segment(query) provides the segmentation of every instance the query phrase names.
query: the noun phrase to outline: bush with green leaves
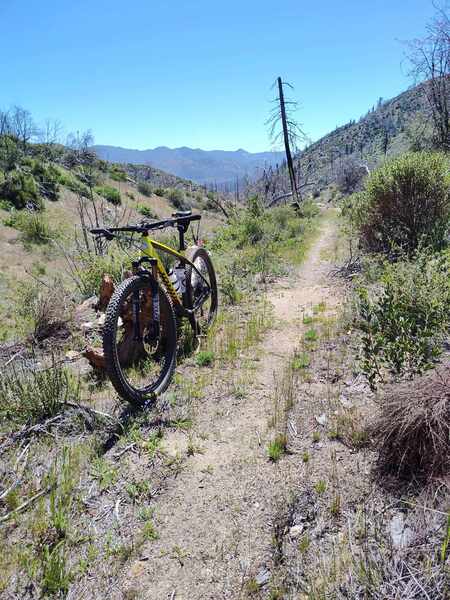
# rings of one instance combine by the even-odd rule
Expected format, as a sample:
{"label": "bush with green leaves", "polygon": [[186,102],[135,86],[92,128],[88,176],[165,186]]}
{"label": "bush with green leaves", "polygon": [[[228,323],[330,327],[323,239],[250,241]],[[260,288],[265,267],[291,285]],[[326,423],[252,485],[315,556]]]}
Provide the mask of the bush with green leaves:
{"label": "bush with green leaves", "polygon": [[96,193],[104,198],[109,202],[114,205],[121,205],[121,197],[120,193],[117,189],[110,186],[97,186],[93,189]]}
{"label": "bush with green leaves", "polygon": [[362,246],[368,251],[384,253],[393,257],[412,255],[418,247],[425,246],[438,250],[445,246],[449,230],[450,218],[450,187],[449,158],[443,154],[434,152],[406,153],[401,156],[387,161],[367,178],[363,192],[354,195],[344,211],[355,225]]}
{"label": "bush with green leaves", "polygon": [[91,253],[82,254],[79,258],[79,265],[76,274],[76,284],[79,290],[84,297],[88,297],[98,294],[101,282],[104,274],[109,274],[113,279],[116,284],[122,281],[124,272],[130,265],[130,260],[129,256],[116,247],[111,247],[106,255],[95,255]]}
{"label": "bush with green leaves", "polygon": [[34,159],[31,166],[32,173],[43,195],[51,201],[57,201],[59,197],[59,172],[53,165],[45,164],[42,161]]}
{"label": "bush with green leaves", "polygon": [[29,208],[35,210],[41,210],[43,207],[43,202],[40,194],[38,185],[32,174],[17,170],[14,170],[7,173],[0,187],[0,198],[4,200],[17,209]]}
{"label": "bush with green leaves", "polygon": [[75,193],[87,197],[89,196],[89,188],[85,184],[81,182],[75,174],[60,167],[57,168],[58,174],[58,181],[60,185],[62,185],[70,190]]}
{"label": "bush with green leaves", "polygon": [[15,291],[16,301],[16,314],[17,330],[28,339],[39,344],[50,338],[54,340],[69,338],[74,311],[74,305],[63,285],[58,279],[49,284],[43,285],[36,281],[26,281],[19,283]]}
{"label": "bush with green leaves", "polygon": [[113,165],[111,168],[110,173],[110,177],[115,181],[126,181],[127,179],[127,174],[122,168],[117,165]]}
{"label": "bush with green leaves", "polygon": [[142,194],[149,197],[152,195],[152,188],[151,186],[148,182],[142,181],[138,183],[138,191]]}
{"label": "bush with green leaves", "polygon": [[17,423],[35,423],[51,417],[62,411],[66,402],[80,402],[80,388],[79,383],[66,368],[54,361],[51,366],[34,371],[23,368],[6,370],[0,375],[0,416],[2,421],[11,421]]}
{"label": "bush with green leaves", "polygon": [[3,221],[5,225],[12,227],[20,231],[22,240],[25,245],[30,244],[47,244],[58,237],[58,232],[50,226],[45,214],[32,211],[14,211],[10,212],[7,218]]}
{"label": "bush with green leaves", "polygon": [[159,187],[154,190],[155,195],[159,196],[160,197],[164,197],[166,192],[167,191],[163,188]]}
{"label": "bush with green leaves", "polygon": [[433,366],[442,351],[442,343],[450,325],[450,252],[446,251],[432,256],[422,252],[413,260],[391,264],[386,262],[377,291],[364,286],[358,290],[358,318],[356,324],[362,335],[362,368],[372,387],[388,373],[396,375],[410,375],[421,372]]}
{"label": "bush with green leaves", "polygon": [[151,207],[148,206],[143,204],[139,204],[137,207],[137,211],[145,217],[151,219],[155,219],[156,217]]}
{"label": "bush with green leaves", "polygon": [[173,188],[167,191],[167,197],[168,199],[176,209],[180,209],[189,208],[186,202],[185,197],[182,190],[178,188]]}

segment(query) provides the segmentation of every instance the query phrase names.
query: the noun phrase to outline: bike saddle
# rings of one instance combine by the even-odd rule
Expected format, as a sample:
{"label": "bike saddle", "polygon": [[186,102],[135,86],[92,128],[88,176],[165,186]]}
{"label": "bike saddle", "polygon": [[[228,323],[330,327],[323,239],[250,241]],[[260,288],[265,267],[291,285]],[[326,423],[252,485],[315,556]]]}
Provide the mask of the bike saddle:
{"label": "bike saddle", "polygon": [[179,211],[172,213],[172,217],[178,218],[182,218],[191,216],[192,215],[192,211],[190,210],[187,210],[183,211]]}

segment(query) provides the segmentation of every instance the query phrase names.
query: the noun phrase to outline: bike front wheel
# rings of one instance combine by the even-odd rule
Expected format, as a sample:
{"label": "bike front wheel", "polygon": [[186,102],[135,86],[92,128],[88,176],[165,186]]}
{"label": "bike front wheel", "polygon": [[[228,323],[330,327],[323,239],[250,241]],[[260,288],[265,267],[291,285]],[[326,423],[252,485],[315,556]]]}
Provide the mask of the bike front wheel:
{"label": "bike front wheel", "polygon": [[[170,383],[176,364],[177,335],[174,308],[166,290],[147,277],[132,276],[121,283],[115,291],[108,305],[103,331],[103,348],[107,373],[115,389],[122,398],[133,404],[142,406],[159,394],[165,391]],[[159,298],[159,324],[155,324],[153,317],[153,301],[155,297]],[[157,297],[154,291],[157,285]]]}

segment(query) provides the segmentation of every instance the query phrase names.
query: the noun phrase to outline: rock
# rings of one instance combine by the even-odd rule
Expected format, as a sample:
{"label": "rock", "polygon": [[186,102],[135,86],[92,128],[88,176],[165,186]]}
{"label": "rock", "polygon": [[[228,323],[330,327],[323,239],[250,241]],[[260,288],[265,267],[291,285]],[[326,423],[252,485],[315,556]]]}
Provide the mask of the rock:
{"label": "rock", "polygon": [[409,528],[405,526],[405,517],[404,513],[396,513],[392,519],[389,526],[392,542],[394,547],[398,549],[405,548],[410,545],[413,540],[414,535],[413,531]]}
{"label": "rock", "polygon": [[65,356],[67,359],[72,361],[80,357],[80,352],[72,350],[66,352]]}
{"label": "rock", "polygon": [[289,531],[289,535],[293,538],[299,537],[302,534],[303,530],[303,526],[301,525],[294,525],[296,526],[292,526]]}
{"label": "rock", "polygon": [[106,316],[105,312],[104,314],[103,312],[98,319],[97,321],[97,325],[99,326],[103,326],[105,322]]}
{"label": "rock", "polygon": [[71,372],[78,376],[85,376],[90,374],[93,372],[93,368],[89,362],[86,358],[80,357],[80,354],[78,353],[79,359],[71,362],[67,365]]}
{"label": "rock", "polygon": [[97,305],[99,300],[97,296],[93,295],[87,299],[81,304],[79,308],[81,309],[88,308],[93,308]]}
{"label": "rock", "polygon": [[90,321],[86,322],[85,322],[80,325],[80,329],[83,331],[89,331],[93,329],[94,327],[94,322]]}
{"label": "rock", "polygon": [[90,364],[96,368],[101,369],[105,369],[105,361],[102,348],[95,348],[88,346],[83,353],[84,357],[88,360]]}
{"label": "rock", "polygon": [[320,415],[315,417],[316,422],[320,425],[325,426],[327,422],[327,417],[325,413],[323,413]]}
{"label": "rock", "polygon": [[255,578],[255,580],[258,586],[261,587],[268,583],[270,580],[271,575],[269,570],[264,567],[258,573]]}
{"label": "rock", "polygon": [[345,408],[349,409],[353,407],[353,403],[343,394],[341,394],[339,398],[340,404]]}

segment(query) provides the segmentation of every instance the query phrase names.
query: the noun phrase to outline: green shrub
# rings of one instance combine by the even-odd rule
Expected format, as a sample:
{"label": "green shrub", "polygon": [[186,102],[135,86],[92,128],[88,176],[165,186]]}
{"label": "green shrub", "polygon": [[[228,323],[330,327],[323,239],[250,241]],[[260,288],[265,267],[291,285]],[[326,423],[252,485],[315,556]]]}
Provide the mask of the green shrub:
{"label": "green shrub", "polygon": [[59,172],[53,165],[45,165],[42,161],[34,160],[32,166],[32,173],[41,190],[42,194],[51,201],[57,201],[59,196]]}
{"label": "green shrub", "polygon": [[380,288],[377,293],[371,295],[367,287],[363,287],[358,291],[359,301],[358,305],[359,319],[356,325],[362,333],[362,368],[373,388],[386,370],[397,375],[419,373],[432,366],[442,350],[442,340],[446,333],[450,324],[450,254],[448,251],[431,257],[423,252],[416,260],[385,265]]}
{"label": "green shrub", "polygon": [[44,287],[41,283],[28,281],[19,283],[16,292],[16,308],[18,327],[21,333],[36,342],[40,343],[50,338],[66,339],[70,334],[70,327],[73,316],[74,306],[67,293],[60,281],[55,281],[52,286]]}
{"label": "green shrub", "polygon": [[209,350],[199,351],[196,357],[196,362],[198,366],[209,366],[213,363],[214,359],[214,352]]}
{"label": "green shrub", "polygon": [[160,197],[164,197],[166,192],[164,188],[161,188],[159,187],[154,190],[155,195],[156,195]]}
{"label": "green shrub", "polygon": [[137,211],[145,217],[147,218],[154,219],[156,218],[156,216],[151,208],[145,205],[141,204],[137,206]]}
{"label": "green shrub", "polygon": [[46,244],[57,237],[58,233],[50,226],[46,217],[40,213],[30,211],[22,212],[12,211],[8,217],[4,220],[4,224],[19,230],[22,234],[22,239],[25,244],[29,243],[40,244]]}
{"label": "green shrub", "polygon": [[78,272],[77,285],[83,296],[87,297],[98,294],[102,278],[104,274],[109,274],[113,279],[116,284],[122,281],[125,268],[129,268],[130,259],[127,255],[116,248],[111,248],[108,254],[102,256],[87,254],[80,257],[80,264]]}
{"label": "green shrub", "polygon": [[72,173],[61,168],[57,168],[58,176],[58,180],[59,184],[67,188],[73,192],[81,195],[87,197],[89,196],[89,190],[87,186],[83,183]]}
{"label": "green shrub", "polygon": [[168,199],[176,209],[182,209],[188,206],[185,200],[184,196],[183,191],[177,188],[173,188],[168,190],[167,197]]}
{"label": "green shrub", "polygon": [[367,178],[363,192],[353,196],[347,212],[356,226],[362,244],[367,250],[398,256],[404,254],[411,256],[419,246],[428,246],[436,250],[440,249],[444,246],[449,229],[450,209],[450,182],[448,158],[438,153],[421,152],[407,154],[388,161]]}
{"label": "green shrub", "polygon": [[38,186],[33,175],[15,170],[8,173],[0,187],[0,197],[17,209],[30,208],[34,210],[41,210],[44,206],[40,195]]}
{"label": "green shrub", "polygon": [[97,186],[93,189],[96,193],[104,198],[109,202],[114,205],[121,205],[121,198],[120,193],[117,189],[110,186]]}
{"label": "green shrub", "polygon": [[127,179],[127,173],[122,169],[118,166],[114,165],[115,166],[111,167],[110,174],[111,179],[115,181],[126,181]]}
{"label": "green shrub", "polygon": [[80,401],[80,388],[78,383],[65,367],[55,363],[50,367],[38,371],[22,370],[7,370],[0,375],[0,415],[2,419],[18,423],[38,422],[53,416],[62,410],[66,401],[76,402]]}
{"label": "green shrub", "polygon": [[273,440],[269,444],[267,449],[267,453],[269,458],[272,462],[277,462],[286,451],[287,447],[287,438],[285,434],[277,434]]}
{"label": "green shrub", "polygon": [[142,181],[138,183],[138,191],[142,194],[148,197],[152,195],[152,189],[151,185],[148,182]]}

